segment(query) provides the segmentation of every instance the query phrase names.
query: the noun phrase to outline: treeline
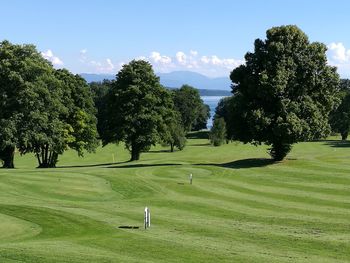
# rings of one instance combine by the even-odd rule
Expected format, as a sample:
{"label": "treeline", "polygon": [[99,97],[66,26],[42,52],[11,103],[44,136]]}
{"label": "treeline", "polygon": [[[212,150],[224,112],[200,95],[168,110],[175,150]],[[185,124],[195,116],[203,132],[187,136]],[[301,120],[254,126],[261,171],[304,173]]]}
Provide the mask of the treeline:
{"label": "treeline", "polygon": [[97,129],[103,144],[124,142],[126,147],[131,152],[131,160],[138,160],[142,152],[149,150],[151,146],[157,143],[170,146],[170,150],[173,152],[175,147],[181,150],[185,147],[186,138],[185,136],[187,132],[195,130],[205,129],[207,121],[210,116],[210,110],[208,105],[204,104],[197,89],[187,85],[183,85],[180,89],[168,90],[160,84],[159,79],[155,74],[150,63],[142,60],[133,60],[122,68],[118,73],[114,81],[106,80],[102,82],[92,82],[90,86],[93,93],[96,107],[98,112],[97,116],[98,122]]}
{"label": "treeline", "polygon": [[108,81],[88,85],[84,79],[64,69],[54,69],[51,63],[44,59],[33,45],[15,45],[3,40],[0,44],[0,158],[5,168],[13,168],[15,150],[22,154],[33,153],[36,157],[40,168],[56,167],[59,155],[68,149],[73,149],[81,156],[86,152],[93,152],[102,140],[103,144],[124,142],[126,147],[131,152],[131,160],[138,160],[141,152],[148,151],[152,145],[159,143],[168,144],[172,152],[176,146],[180,150],[185,147],[185,135],[187,131],[206,128],[206,122],[209,117],[209,107],[203,103],[197,90],[192,87],[185,85],[179,90],[170,91],[161,86],[158,78],[154,73],[152,67],[148,62],[135,60],[124,66],[117,75],[115,81]]}

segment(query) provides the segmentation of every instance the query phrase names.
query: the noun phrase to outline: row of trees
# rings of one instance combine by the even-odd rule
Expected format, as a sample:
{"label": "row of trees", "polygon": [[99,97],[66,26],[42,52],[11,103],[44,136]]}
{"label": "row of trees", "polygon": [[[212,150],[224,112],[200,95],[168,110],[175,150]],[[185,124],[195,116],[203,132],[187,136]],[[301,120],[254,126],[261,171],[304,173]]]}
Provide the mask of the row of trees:
{"label": "row of trees", "polygon": [[[306,34],[295,26],[283,26],[272,28],[266,32],[266,40],[256,39],[254,45],[254,52],[245,54],[246,63],[233,70],[230,75],[232,82],[232,96],[221,101],[216,110],[212,137],[219,137],[218,141],[222,143],[223,139],[223,134],[214,131],[223,126],[222,121],[224,121],[226,128],[225,135],[227,140],[237,140],[255,145],[263,143],[271,146],[269,153],[276,160],[282,160],[289,152],[293,143],[323,138],[330,134],[329,116],[332,110],[338,106],[340,101],[339,94],[339,78],[335,67],[327,65],[326,46],[319,42],[310,43]],[[348,100],[343,100],[343,107],[348,107]],[[348,91],[342,96],[348,98]],[[345,114],[340,110],[340,115]],[[344,132],[348,133],[348,128]],[[344,126],[349,127],[348,123]]]}
{"label": "row of trees", "polygon": [[187,85],[182,86],[180,89],[168,90],[161,85],[151,66],[148,62],[140,60],[133,60],[122,68],[117,75],[115,80],[111,81],[105,81],[101,83],[91,83],[91,88],[94,93],[95,101],[98,111],[98,130],[103,144],[124,142],[126,147],[131,152],[131,160],[139,160],[141,152],[148,151],[153,144],[160,143],[169,145],[172,152],[176,146],[181,151],[185,146],[185,134],[190,131],[206,128],[206,123],[210,115],[208,106],[204,104],[197,89]]}
{"label": "row of trees", "polygon": [[116,76],[116,80],[88,85],[79,75],[74,75],[65,69],[55,70],[51,63],[44,59],[33,45],[14,45],[7,41],[2,41],[0,45],[0,159],[3,163],[4,168],[14,168],[14,154],[16,150],[21,154],[35,153],[40,168],[55,167],[58,160],[58,156],[68,149],[74,149],[81,157],[85,151],[91,152],[95,150],[101,139],[103,144],[124,142],[126,147],[131,152],[131,160],[138,160],[141,152],[149,150],[152,145],[161,142],[171,146],[171,152],[176,147],[181,150],[185,145],[185,133],[193,129],[200,129],[206,127],[206,122],[209,117],[209,109],[202,101],[197,90],[189,86],[184,86],[178,90],[170,91],[161,86],[158,78],[154,73],[152,67],[148,62],[135,60],[124,66]]}

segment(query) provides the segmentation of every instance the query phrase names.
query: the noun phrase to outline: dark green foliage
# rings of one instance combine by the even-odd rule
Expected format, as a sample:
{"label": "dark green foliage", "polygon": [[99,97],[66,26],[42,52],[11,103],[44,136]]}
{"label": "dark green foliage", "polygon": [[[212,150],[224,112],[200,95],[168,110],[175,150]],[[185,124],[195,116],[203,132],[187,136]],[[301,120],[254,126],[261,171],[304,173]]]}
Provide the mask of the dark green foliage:
{"label": "dark green foliage", "polygon": [[170,92],[160,85],[159,79],[154,73],[152,67],[148,62],[141,60],[133,60],[122,68],[117,75],[116,81],[113,82],[107,98],[108,107],[106,119],[108,121],[104,124],[105,130],[101,135],[104,145],[111,142],[124,142],[126,147],[131,152],[131,160],[138,160],[141,152],[148,151],[150,147],[158,142],[162,141],[163,134],[166,128],[166,118],[172,112],[173,104],[171,97]]}
{"label": "dark green foliage", "polygon": [[63,120],[70,128],[69,136],[71,136],[71,140],[67,141],[67,146],[72,149],[76,150],[79,156],[83,156],[84,150],[91,153],[95,150],[98,145],[96,124],[97,120],[95,116],[96,111],[91,90],[84,79],[78,75],[74,75],[65,69],[63,70],[57,70],[55,73],[56,78],[62,82],[63,86],[63,98],[64,105],[69,109],[65,116],[62,116]]}
{"label": "dark green foliage", "polygon": [[210,135],[210,139],[211,143],[215,146],[219,146],[226,142],[226,126],[224,118],[215,118],[213,123],[213,127],[211,128]]}
{"label": "dark green foliage", "polygon": [[341,101],[340,105],[334,110],[331,112],[330,117],[330,123],[333,132],[338,132],[341,134],[342,140],[346,140],[347,139],[350,127],[350,80],[346,79],[342,79],[340,83],[340,92],[339,94]]}
{"label": "dark green foliage", "polygon": [[13,159],[15,147],[26,148],[27,138],[34,132],[30,129],[37,121],[34,116],[36,115],[35,110],[42,101],[47,98],[44,96],[55,97],[55,92],[46,94],[42,91],[51,88],[52,81],[49,81],[53,71],[52,65],[42,57],[33,45],[14,45],[7,41],[0,42],[0,149],[5,168],[14,168],[14,163]]}
{"label": "dark green foliage", "polygon": [[291,150],[292,147],[291,144],[287,143],[282,143],[277,141],[274,143],[272,143],[272,147],[269,150],[271,157],[276,161],[282,161],[285,157]]}
{"label": "dark green foliage", "polygon": [[35,153],[39,163],[39,167],[55,167],[59,155],[69,147],[75,149],[81,156],[83,149],[91,151],[97,146],[96,135],[96,120],[94,116],[94,105],[86,82],[78,76],[74,76],[66,70],[55,70],[49,62],[43,58],[33,45],[14,45],[5,41],[0,43],[0,150],[5,167],[13,168],[13,154],[16,147],[21,154],[31,152]]}
{"label": "dark green foliage", "polygon": [[201,129],[206,128],[206,121],[210,116],[210,112],[208,111],[208,107],[204,105],[202,100],[200,97],[198,90],[188,85],[183,85],[180,89],[174,90],[173,97],[175,108],[181,115],[182,123],[186,132],[193,130],[197,130]]}
{"label": "dark green foliage", "polygon": [[217,107],[215,108],[215,112],[214,119],[221,118],[223,118],[225,122],[226,126],[226,137],[227,141],[235,139],[234,138],[233,129],[232,125],[234,121],[231,121],[232,115],[232,109],[234,108],[232,105],[233,101],[233,97],[229,97],[225,97],[221,99],[218,103]]}
{"label": "dark green foliage", "polygon": [[296,26],[282,26],[273,28],[267,31],[267,37],[265,41],[259,39],[255,40],[255,48],[253,53],[247,53],[245,57],[247,63],[232,71],[230,77],[233,83],[232,124],[232,132],[234,137],[246,143],[259,144],[263,142],[272,146],[271,155],[277,160],[283,159],[293,143],[326,137],[330,131],[330,127],[328,123],[328,115],[338,101],[337,96],[339,78],[335,68],[327,65],[326,46],[318,42],[310,43],[307,36]]}
{"label": "dark green foliage", "polygon": [[192,130],[197,131],[204,129],[207,129],[207,121],[210,117],[210,109],[209,105],[205,104],[202,103],[199,110],[198,115],[193,125],[193,126]]}
{"label": "dark green foliage", "polygon": [[168,113],[168,118],[166,120],[166,125],[164,126],[164,130],[162,133],[162,141],[165,145],[169,145],[172,153],[174,151],[174,147],[178,148],[179,150],[183,150],[185,146],[186,142],[186,135],[183,127],[181,121],[180,115],[177,111],[173,110],[173,112],[169,114]]}
{"label": "dark green foliage", "polygon": [[112,82],[113,81],[107,80],[102,81],[104,82],[91,82],[89,85],[91,90],[93,94],[93,98],[97,111],[96,115],[97,119],[97,126],[98,134],[102,135],[105,130],[106,123],[109,122],[106,120],[107,112],[107,95],[111,86]]}

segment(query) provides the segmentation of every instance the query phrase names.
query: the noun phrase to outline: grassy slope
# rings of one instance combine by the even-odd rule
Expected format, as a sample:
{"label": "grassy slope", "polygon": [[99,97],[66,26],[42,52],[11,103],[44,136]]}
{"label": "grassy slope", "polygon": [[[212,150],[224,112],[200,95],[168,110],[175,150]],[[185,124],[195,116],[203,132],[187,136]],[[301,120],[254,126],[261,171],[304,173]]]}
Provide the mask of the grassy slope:
{"label": "grassy slope", "polygon": [[[109,146],[80,160],[73,152],[66,153],[60,160],[62,168],[43,170],[34,169],[35,161],[32,156],[16,157],[17,170],[0,170],[0,262],[203,262],[350,262],[350,148],[350,144],[339,144],[331,142],[301,143],[295,146],[287,161],[271,165],[267,159],[247,159],[252,158],[268,158],[265,147],[231,144],[216,148],[209,146],[206,140],[193,139],[183,152],[168,153],[157,147],[153,152],[143,154],[139,162],[127,163],[128,155],[121,147]],[[148,230],[118,229],[121,225],[143,226],[143,208],[149,206],[152,213],[152,227]],[[189,173],[193,174],[193,185],[188,184]],[[113,160],[112,154],[116,155],[117,164],[110,164]]]}

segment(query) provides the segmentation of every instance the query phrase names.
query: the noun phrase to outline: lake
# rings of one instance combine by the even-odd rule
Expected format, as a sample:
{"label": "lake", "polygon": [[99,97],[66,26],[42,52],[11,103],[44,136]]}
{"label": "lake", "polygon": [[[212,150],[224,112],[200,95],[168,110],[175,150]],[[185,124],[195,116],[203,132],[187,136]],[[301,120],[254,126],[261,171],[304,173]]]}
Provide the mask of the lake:
{"label": "lake", "polygon": [[201,96],[201,97],[205,104],[209,105],[210,109],[210,114],[211,116],[207,123],[207,127],[209,130],[212,126],[213,122],[213,117],[215,113],[215,109],[217,105],[221,98],[226,97],[224,96]]}

